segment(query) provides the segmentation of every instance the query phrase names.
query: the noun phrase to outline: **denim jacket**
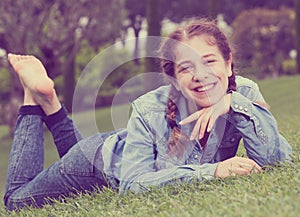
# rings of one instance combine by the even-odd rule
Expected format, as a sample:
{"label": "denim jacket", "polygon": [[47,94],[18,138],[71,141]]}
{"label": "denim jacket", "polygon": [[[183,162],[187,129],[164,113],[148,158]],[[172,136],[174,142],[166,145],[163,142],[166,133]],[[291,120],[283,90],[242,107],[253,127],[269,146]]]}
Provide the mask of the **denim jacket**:
{"label": "denim jacket", "polygon": [[[147,190],[152,186],[162,186],[180,181],[203,180],[209,180],[213,178],[216,167],[219,162],[235,156],[241,139],[242,139],[248,156],[261,166],[271,165],[286,160],[290,160],[291,148],[287,141],[279,134],[276,121],[270,112],[265,108],[256,103],[259,101],[264,102],[263,97],[258,88],[257,84],[250,80],[239,76],[236,77],[237,91],[232,92],[232,100],[230,111],[226,114],[219,117],[209,135],[205,148],[203,150],[198,141],[188,141],[183,152],[180,156],[169,154],[168,146],[166,144],[171,132],[171,128],[169,127],[165,118],[166,110],[166,104],[168,100],[170,86],[163,86],[140,97],[132,103],[132,113],[126,129],[119,131],[105,140],[102,152],[104,163],[104,172],[109,180],[118,180],[119,189],[122,194],[127,190],[131,190],[137,192]],[[185,97],[181,96],[177,105],[180,114],[177,116],[178,122],[188,116],[187,102]],[[193,128],[193,123],[182,126],[182,131],[189,136]]]}

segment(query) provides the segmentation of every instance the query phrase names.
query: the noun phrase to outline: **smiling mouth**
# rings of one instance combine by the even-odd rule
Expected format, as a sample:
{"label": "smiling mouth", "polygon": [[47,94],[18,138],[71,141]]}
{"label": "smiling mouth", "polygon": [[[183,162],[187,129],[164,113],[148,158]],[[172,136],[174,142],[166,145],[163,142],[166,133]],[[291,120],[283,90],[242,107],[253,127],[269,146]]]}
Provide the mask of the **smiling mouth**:
{"label": "smiling mouth", "polygon": [[214,88],[215,84],[213,82],[212,84],[205,85],[205,86],[199,87],[192,89],[196,92],[205,92],[210,90]]}

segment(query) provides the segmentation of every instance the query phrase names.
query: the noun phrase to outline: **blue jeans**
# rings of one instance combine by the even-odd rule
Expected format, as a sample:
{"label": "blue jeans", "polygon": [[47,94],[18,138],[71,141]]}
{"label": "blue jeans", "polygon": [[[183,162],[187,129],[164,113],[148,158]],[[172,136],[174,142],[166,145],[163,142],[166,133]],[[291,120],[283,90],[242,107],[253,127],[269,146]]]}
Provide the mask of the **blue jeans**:
{"label": "blue jeans", "polygon": [[[4,199],[4,203],[8,210],[18,210],[25,206],[41,207],[44,204],[51,203],[51,199],[63,200],[64,197],[70,196],[79,192],[88,192],[93,191],[96,187],[100,188],[104,186],[109,186],[102,171],[103,167],[103,163],[101,153],[103,142],[109,134],[97,134],[89,138],[83,139],[71,119],[67,117],[65,110],[61,108],[58,120],[52,121],[56,118],[46,117],[45,121],[43,115],[38,112],[24,112],[19,114],[16,126],[12,148],[9,161],[7,181]],[[47,169],[43,170],[44,162],[43,123],[44,121],[52,133],[56,147],[61,158]]]}

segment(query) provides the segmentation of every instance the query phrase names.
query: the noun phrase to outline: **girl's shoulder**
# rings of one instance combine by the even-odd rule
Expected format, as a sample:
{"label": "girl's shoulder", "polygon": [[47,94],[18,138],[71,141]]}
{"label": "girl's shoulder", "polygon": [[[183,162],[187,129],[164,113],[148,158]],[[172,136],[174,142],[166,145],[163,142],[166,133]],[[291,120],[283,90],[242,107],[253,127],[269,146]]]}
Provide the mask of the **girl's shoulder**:
{"label": "girl's shoulder", "polygon": [[243,87],[247,87],[252,88],[257,86],[257,83],[252,80],[251,79],[240,76],[236,76],[236,81],[237,89]]}
{"label": "girl's shoulder", "polygon": [[166,86],[162,86],[154,90],[148,92],[140,96],[132,102],[133,107],[134,106],[137,106],[146,110],[150,110],[149,109],[153,111],[155,110],[159,111],[163,110],[163,112],[166,108],[166,104],[168,100],[170,91],[171,85],[164,85]]}
{"label": "girl's shoulder", "polygon": [[240,76],[236,76],[236,78],[237,92],[238,92],[244,96],[252,100],[257,98],[260,94],[260,91],[258,86],[257,83],[252,80],[251,79]]}
{"label": "girl's shoulder", "polygon": [[247,78],[240,76],[236,76],[236,82],[237,92],[244,93],[242,92],[255,91],[253,92],[259,91],[259,89],[258,84],[254,81],[248,78]]}

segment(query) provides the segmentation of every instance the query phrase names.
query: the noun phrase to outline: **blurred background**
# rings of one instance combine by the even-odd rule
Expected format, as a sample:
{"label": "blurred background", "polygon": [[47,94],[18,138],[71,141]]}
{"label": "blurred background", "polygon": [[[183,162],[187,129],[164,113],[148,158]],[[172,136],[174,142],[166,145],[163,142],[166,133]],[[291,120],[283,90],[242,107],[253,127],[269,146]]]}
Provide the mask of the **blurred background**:
{"label": "blurred background", "polygon": [[[0,0],[0,129],[0,151],[7,156],[15,123],[18,109],[22,101],[22,91],[19,81],[7,61],[7,53],[32,54],[42,60],[50,77],[55,80],[56,88],[60,98],[70,112],[72,109],[72,104],[74,89],[81,72],[91,59],[100,52],[117,42],[121,44],[107,64],[117,64],[119,58],[126,56],[132,56],[132,60],[123,64],[110,73],[101,86],[96,103],[97,108],[109,107],[116,92],[128,79],[145,72],[159,71],[158,64],[155,59],[147,58],[136,58],[143,49],[138,37],[151,36],[164,36],[185,18],[208,16],[217,20],[220,27],[227,35],[231,43],[234,53],[234,61],[240,74],[253,79],[268,79],[282,76],[295,75],[299,73],[300,51],[300,0],[208,0],[204,1],[194,0],[72,0],[68,1],[58,0]],[[131,88],[135,90],[143,87],[145,82],[141,81],[139,85]],[[86,81],[89,86],[97,85],[97,81]],[[127,44],[128,39],[132,39],[135,43]],[[132,90],[126,91],[130,99]],[[1,176],[6,176],[1,172]]]}

